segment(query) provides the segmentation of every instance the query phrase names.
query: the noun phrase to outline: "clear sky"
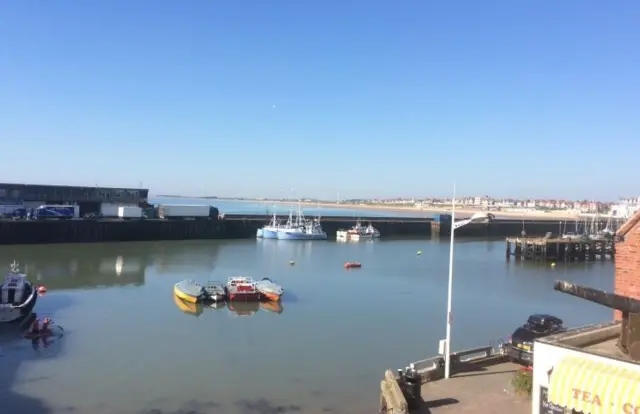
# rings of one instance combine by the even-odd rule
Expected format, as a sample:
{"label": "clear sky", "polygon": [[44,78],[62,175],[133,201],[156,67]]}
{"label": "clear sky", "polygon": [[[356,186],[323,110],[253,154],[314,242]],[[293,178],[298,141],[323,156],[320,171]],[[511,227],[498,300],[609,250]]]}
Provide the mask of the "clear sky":
{"label": "clear sky", "polygon": [[640,171],[640,0],[607,2],[598,0],[526,1],[259,0],[177,1],[148,0],[0,1],[0,142],[4,151],[0,181],[54,184],[149,187],[153,193],[212,194],[227,196],[283,196],[292,187],[298,196],[334,197],[449,195],[455,180],[459,194],[525,197],[612,198],[640,193],[636,180]]}

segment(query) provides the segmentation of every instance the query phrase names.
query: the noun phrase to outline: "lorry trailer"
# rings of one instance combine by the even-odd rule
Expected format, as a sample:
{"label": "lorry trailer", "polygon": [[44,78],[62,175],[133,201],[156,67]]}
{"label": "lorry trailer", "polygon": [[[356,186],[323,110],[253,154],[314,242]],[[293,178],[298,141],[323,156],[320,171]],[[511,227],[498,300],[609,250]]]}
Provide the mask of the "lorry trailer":
{"label": "lorry trailer", "polygon": [[124,219],[139,219],[143,217],[143,213],[141,208],[136,206],[119,206],[117,214],[119,218]]}
{"label": "lorry trailer", "polygon": [[218,208],[208,205],[165,204],[158,205],[158,217],[162,219],[217,219],[218,215]]}

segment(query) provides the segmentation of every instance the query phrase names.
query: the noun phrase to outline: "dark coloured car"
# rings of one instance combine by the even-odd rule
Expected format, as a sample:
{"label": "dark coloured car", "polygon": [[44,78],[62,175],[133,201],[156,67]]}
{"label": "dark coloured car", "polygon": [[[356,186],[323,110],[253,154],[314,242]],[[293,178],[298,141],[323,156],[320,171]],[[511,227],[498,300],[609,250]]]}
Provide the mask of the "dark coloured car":
{"label": "dark coloured car", "polygon": [[102,218],[102,215],[99,213],[95,212],[91,212],[84,215],[84,218],[87,219],[98,219]]}
{"label": "dark coloured car", "polygon": [[566,330],[563,325],[563,321],[559,318],[548,314],[536,314],[530,315],[526,323],[514,331],[509,342],[506,347],[506,351],[507,355],[511,361],[527,365],[533,364],[533,346],[534,340],[540,338],[562,332]]}

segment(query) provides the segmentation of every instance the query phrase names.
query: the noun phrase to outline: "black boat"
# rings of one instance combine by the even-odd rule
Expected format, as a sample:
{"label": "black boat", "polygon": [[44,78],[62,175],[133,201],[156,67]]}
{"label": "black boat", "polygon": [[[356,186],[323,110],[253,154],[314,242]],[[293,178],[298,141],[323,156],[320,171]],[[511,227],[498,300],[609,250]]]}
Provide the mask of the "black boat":
{"label": "black boat", "polygon": [[38,296],[37,287],[27,280],[27,274],[20,273],[17,262],[12,262],[10,272],[6,274],[4,282],[0,287],[0,323],[16,323],[21,321],[29,315],[35,306]]}

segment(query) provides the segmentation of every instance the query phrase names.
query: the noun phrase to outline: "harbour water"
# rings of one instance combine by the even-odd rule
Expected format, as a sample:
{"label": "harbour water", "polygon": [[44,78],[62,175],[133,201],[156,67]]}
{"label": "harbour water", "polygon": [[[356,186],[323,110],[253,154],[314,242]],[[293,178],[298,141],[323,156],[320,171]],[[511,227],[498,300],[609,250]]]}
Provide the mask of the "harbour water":
{"label": "harbour water", "polygon": [[[291,204],[285,203],[276,204],[267,201],[263,202],[255,201],[229,200],[189,198],[152,198],[149,203],[156,204],[209,204],[218,207],[221,213],[232,214],[263,215],[271,215],[275,211],[279,214],[284,215],[288,214],[292,209],[297,212],[297,203],[293,200]],[[303,214],[308,217],[323,216],[366,217],[432,217],[434,213],[430,212],[403,210],[397,210],[393,211],[367,208],[365,205],[360,208],[341,208],[337,205],[334,207],[324,207],[317,205],[313,206],[309,205],[302,205]]]}
{"label": "harbour water", "polygon": [[[293,242],[271,240],[203,241],[81,245],[11,246],[0,248],[0,269],[6,269],[11,261],[18,260],[31,277],[49,288],[35,308],[41,317],[50,316],[64,328],[64,335],[46,348],[33,349],[31,342],[5,331],[0,338],[0,399],[3,413],[40,414],[86,413],[98,414],[165,413],[377,413],[379,381],[385,368],[400,368],[408,362],[437,354],[438,340],[444,337],[449,244],[426,240],[384,240],[346,245],[331,241]],[[608,321],[613,315],[609,309],[552,291],[553,281],[563,279],[610,291],[613,285],[613,264],[606,262],[548,265],[504,261],[504,241],[459,240],[456,244],[453,318],[453,350],[482,346],[507,336],[533,312],[549,312],[562,318],[571,326]],[[172,297],[172,285],[183,278],[224,280],[235,275],[272,278],[285,287],[281,312],[260,308],[251,315],[240,316],[227,309],[204,309],[197,317],[179,310]],[[362,269],[344,270],[344,261],[360,261]]]}

